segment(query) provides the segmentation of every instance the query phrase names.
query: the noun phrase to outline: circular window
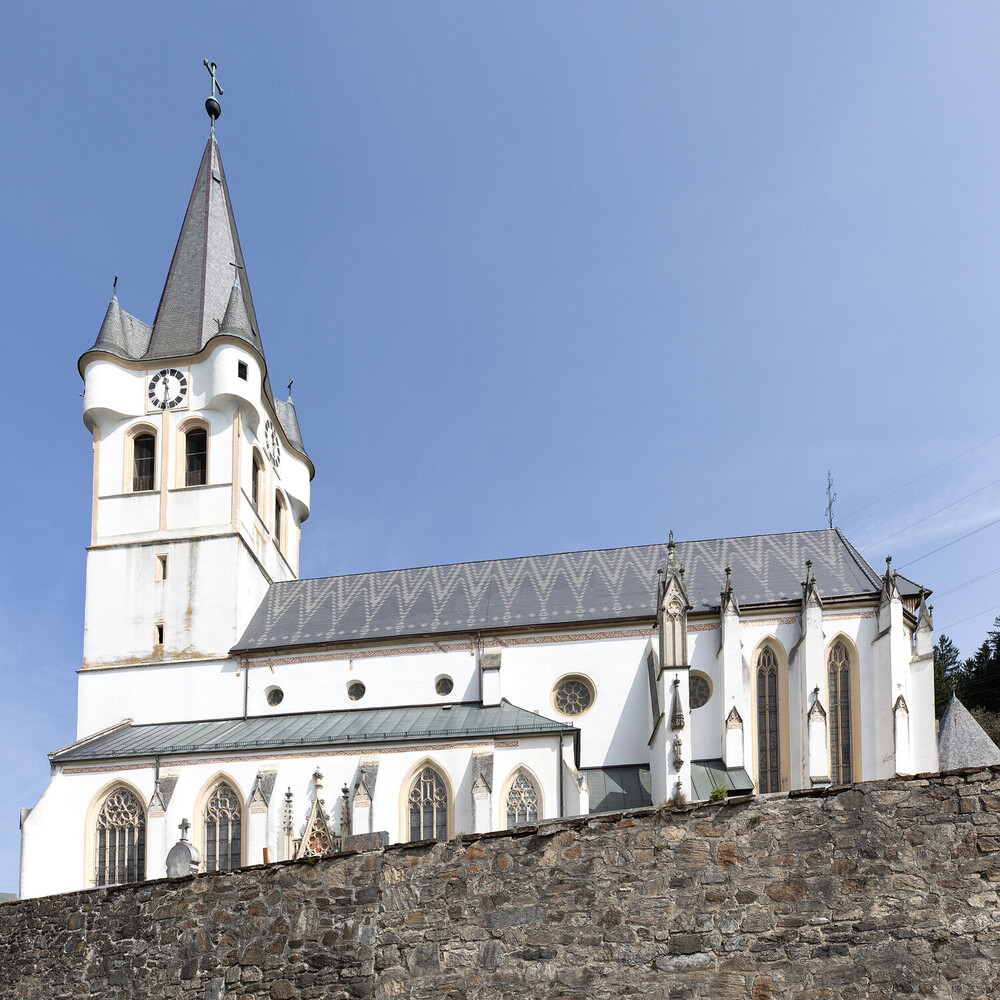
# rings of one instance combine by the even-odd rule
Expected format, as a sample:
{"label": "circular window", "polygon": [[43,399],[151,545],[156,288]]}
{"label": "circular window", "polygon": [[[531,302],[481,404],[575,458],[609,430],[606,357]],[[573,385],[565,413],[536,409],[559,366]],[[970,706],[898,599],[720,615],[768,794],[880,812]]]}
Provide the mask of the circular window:
{"label": "circular window", "polygon": [[710,699],[712,692],[712,687],[711,682],[705,674],[692,672],[689,678],[689,708],[693,710],[704,706]]}
{"label": "circular window", "polygon": [[355,681],[348,685],[347,693],[350,700],[355,701],[359,701],[364,697],[366,690],[365,685],[359,681]]}
{"label": "circular window", "polygon": [[283,699],[283,690],[279,687],[269,687],[266,692],[266,697],[268,705],[273,707],[279,705]]}
{"label": "circular window", "polygon": [[591,708],[596,698],[596,694],[592,684],[585,678],[578,676],[573,676],[562,679],[553,690],[553,703],[556,709],[564,715],[572,717],[582,715]]}
{"label": "circular window", "polygon": [[440,696],[445,696],[451,693],[454,686],[452,678],[446,675],[442,675],[435,680],[435,691]]}

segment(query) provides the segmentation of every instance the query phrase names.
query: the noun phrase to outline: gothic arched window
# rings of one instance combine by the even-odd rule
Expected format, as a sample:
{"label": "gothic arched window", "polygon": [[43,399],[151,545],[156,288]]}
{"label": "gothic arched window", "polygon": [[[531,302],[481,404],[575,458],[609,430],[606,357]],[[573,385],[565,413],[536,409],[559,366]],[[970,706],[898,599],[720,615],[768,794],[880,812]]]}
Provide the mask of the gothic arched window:
{"label": "gothic arched window", "polygon": [[780,791],[779,729],[778,660],[771,646],[764,646],[759,655],[756,670],[758,769],[758,786],[761,793]]}
{"label": "gothic arched window", "polygon": [[141,881],[145,878],[145,811],[141,803],[133,793],[126,788],[120,787],[112,790],[105,800],[96,822],[96,848],[95,885],[102,886]]}
{"label": "gothic arched window", "polygon": [[855,780],[852,765],[853,755],[851,671],[850,655],[844,642],[838,641],[831,647],[828,659],[829,722],[831,777],[833,784],[847,784]]}
{"label": "gothic arched window", "polygon": [[538,810],[539,796],[534,784],[523,769],[518,771],[517,775],[512,783],[506,799],[506,825],[509,830],[517,825],[538,823],[539,814]]}
{"label": "gothic arched window", "polygon": [[413,841],[429,839],[447,840],[448,793],[443,778],[432,768],[427,766],[422,768],[412,784],[408,799],[409,823],[409,839]]}
{"label": "gothic arched window", "polygon": [[188,430],[185,434],[185,486],[198,486],[207,484],[207,458],[208,434],[205,428],[196,426]]}
{"label": "gothic arched window", "polygon": [[133,463],[132,492],[149,491],[154,490],[156,441],[155,436],[150,433],[141,433],[132,438]]}
{"label": "gothic arched window", "polygon": [[235,790],[225,783],[220,783],[211,794],[205,808],[204,824],[205,836],[205,870],[209,872],[237,868],[242,864],[242,810],[240,800]]}

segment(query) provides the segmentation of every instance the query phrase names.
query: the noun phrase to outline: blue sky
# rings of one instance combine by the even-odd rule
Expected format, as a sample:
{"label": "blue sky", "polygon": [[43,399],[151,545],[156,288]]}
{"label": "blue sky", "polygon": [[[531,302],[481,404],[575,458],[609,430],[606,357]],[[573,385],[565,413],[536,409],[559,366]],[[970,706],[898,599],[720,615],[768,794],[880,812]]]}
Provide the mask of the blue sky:
{"label": "blue sky", "polygon": [[935,620],[970,654],[1000,607],[1000,523],[923,557],[1000,516],[1000,441],[996,381],[1000,351],[1000,9],[988,4],[852,3],[705,4],[427,3],[2,6],[1,121],[0,276],[8,411],[2,503],[7,545],[0,585],[0,892],[17,890],[18,807],[33,804],[49,779],[45,754],[75,737],[75,673],[82,655],[85,550],[90,524],[91,446],[81,418],[76,358],[95,340],[116,273],[122,307],[151,322],[207,133],[205,56],[216,61],[225,93],[218,133],[274,386],[291,379],[304,436],[318,471],[303,539],[304,576],[662,540],[823,527],[827,468],[835,477],[835,520],[879,569],[890,551],[898,568],[935,590]]}

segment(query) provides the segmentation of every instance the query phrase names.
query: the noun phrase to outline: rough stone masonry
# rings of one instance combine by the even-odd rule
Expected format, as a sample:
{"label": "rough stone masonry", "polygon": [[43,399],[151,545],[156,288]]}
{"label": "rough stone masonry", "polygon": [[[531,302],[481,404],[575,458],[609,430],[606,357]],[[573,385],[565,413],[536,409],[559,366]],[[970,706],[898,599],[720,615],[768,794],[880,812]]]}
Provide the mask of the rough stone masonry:
{"label": "rough stone masonry", "polygon": [[184,998],[188,1000],[327,998],[516,998],[741,997],[858,998],[907,995],[966,998],[1000,996],[1000,768],[874,782],[821,791],[686,807],[651,809],[549,822],[512,832],[394,846],[380,850],[0,904],[0,996],[24,998]]}

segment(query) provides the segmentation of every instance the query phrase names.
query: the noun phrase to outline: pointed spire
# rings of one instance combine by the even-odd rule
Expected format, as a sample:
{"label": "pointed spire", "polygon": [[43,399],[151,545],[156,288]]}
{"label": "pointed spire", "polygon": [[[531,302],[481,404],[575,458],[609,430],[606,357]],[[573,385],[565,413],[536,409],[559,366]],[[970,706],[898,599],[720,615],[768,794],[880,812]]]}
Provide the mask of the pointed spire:
{"label": "pointed spire", "polygon": [[900,595],[896,579],[896,573],[892,570],[891,565],[892,557],[890,555],[886,557],[886,570],[882,580],[883,584],[880,604],[894,600],[899,599]]}
{"label": "pointed spire", "polygon": [[148,353],[150,357],[174,357],[195,354],[218,332],[232,300],[229,266],[234,265],[245,317],[229,317],[235,328],[244,322],[247,328],[245,338],[261,351],[256,317],[219,148],[213,134],[205,146],[154,322]]}
{"label": "pointed spire", "polygon": [[226,310],[218,329],[219,334],[226,334],[242,338],[253,344],[255,340],[243,300],[241,287],[237,278],[232,285]]}
{"label": "pointed spire", "polygon": [[925,588],[921,588],[920,593],[920,598],[918,610],[918,619],[916,629],[918,631],[927,630],[933,632],[933,627],[932,608],[929,609],[926,603],[926,598],[928,594]]}
{"label": "pointed spire", "polygon": [[816,581],[815,575],[812,569],[813,564],[811,558],[806,561],[806,578],[802,583],[803,594],[802,599],[803,608],[812,605],[822,606],[822,601]]}
{"label": "pointed spire", "polygon": [[740,614],[738,602],[732,584],[731,567],[725,567],[725,581],[723,589],[720,593],[720,610],[723,616],[729,613]]}
{"label": "pointed spire", "polygon": [[120,357],[135,359],[141,357],[147,350],[151,331],[149,327],[122,309],[117,298],[116,288],[107,310],[95,343],[91,350],[103,350]]}

